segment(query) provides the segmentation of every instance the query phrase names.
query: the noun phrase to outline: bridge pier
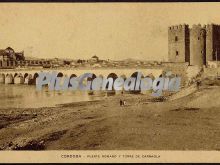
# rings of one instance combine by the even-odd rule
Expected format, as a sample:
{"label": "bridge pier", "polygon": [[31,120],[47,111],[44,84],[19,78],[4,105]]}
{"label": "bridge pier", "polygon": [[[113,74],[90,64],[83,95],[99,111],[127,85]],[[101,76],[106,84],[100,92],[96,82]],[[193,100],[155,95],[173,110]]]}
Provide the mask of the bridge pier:
{"label": "bridge pier", "polygon": [[0,74],[0,84],[4,84],[5,82],[5,75],[4,74]]}
{"label": "bridge pier", "polygon": [[115,95],[118,95],[122,94],[122,90],[118,90],[120,91],[115,91]]}
{"label": "bridge pier", "polygon": [[108,96],[113,96],[117,93],[113,90],[109,91],[108,89],[106,92],[107,97]]}
{"label": "bridge pier", "polygon": [[25,77],[24,80],[24,84],[30,85],[31,83],[32,77],[33,76],[29,75]]}
{"label": "bridge pier", "polygon": [[12,74],[8,74],[7,76],[6,74],[5,80],[5,84],[13,84],[14,80],[14,79]]}
{"label": "bridge pier", "polygon": [[94,91],[87,91],[88,95],[93,95],[94,93]]}
{"label": "bridge pier", "polygon": [[150,90],[144,90],[139,92],[141,93],[139,94],[151,94],[153,92]]}
{"label": "bridge pier", "polygon": [[24,84],[24,79],[22,75],[18,75],[14,77],[14,84]]}

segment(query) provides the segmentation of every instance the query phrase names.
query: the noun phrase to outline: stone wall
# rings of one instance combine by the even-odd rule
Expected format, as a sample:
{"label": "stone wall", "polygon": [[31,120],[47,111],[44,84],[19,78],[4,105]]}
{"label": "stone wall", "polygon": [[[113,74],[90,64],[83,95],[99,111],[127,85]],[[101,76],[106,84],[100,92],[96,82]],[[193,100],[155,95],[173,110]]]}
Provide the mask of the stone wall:
{"label": "stone wall", "polygon": [[172,26],[168,28],[168,58],[170,62],[188,62],[189,60],[189,29],[188,25],[184,25],[186,24],[182,25]]}
{"label": "stone wall", "polygon": [[218,55],[217,60],[220,60],[220,25],[210,24],[209,23],[206,27],[206,60],[210,61],[214,60],[215,62],[216,58],[216,51],[219,53],[217,53]]}
{"label": "stone wall", "polygon": [[202,25],[193,25],[191,30],[190,28],[190,65],[196,65],[201,66],[205,64],[206,64],[205,53],[206,55],[206,36],[205,38],[206,33],[205,29],[200,26]]}

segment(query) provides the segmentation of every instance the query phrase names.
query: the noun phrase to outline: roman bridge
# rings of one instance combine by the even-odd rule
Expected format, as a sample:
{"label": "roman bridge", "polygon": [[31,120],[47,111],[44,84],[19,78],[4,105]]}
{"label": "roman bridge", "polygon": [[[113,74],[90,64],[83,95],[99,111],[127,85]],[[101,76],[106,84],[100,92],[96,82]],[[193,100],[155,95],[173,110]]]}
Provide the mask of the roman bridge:
{"label": "roman bridge", "polygon": [[144,77],[148,76],[153,77],[157,77],[161,75],[163,71],[161,70],[163,69],[137,69],[133,68],[133,69],[122,68],[118,69],[112,68],[100,68],[82,69],[78,69],[74,68],[72,69],[10,69],[0,70],[0,83],[11,84],[34,84],[36,83],[36,79],[38,76],[40,72],[57,72],[57,76],[60,77],[64,76],[73,77],[77,77],[85,73],[93,73],[95,77],[104,77],[108,78],[110,77],[114,78],[121,77],[126,78],[131,77],[135,77],[138,71],[142,73]]}

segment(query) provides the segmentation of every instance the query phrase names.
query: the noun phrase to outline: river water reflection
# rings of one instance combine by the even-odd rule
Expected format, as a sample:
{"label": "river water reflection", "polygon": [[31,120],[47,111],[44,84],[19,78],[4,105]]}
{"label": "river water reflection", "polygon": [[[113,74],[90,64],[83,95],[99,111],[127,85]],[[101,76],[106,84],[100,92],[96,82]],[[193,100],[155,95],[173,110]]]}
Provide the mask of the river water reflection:
{"label": "river water reflection", "polygon": [[59,104],[70,103],[74,102],[87,101],[98,100],[102,98],[106,95],[104,94],[105,93],[101,94],[90,95],[86,92],[78,91],[61,91],[63,92],[57,91],[49,91],[46,88],[41,91],[36,91],[36,86],[26,85],[19,85],[11,84],[13,85],[0,84],[0,107],[3,108],[28,108],[49,107],[53,107]]}

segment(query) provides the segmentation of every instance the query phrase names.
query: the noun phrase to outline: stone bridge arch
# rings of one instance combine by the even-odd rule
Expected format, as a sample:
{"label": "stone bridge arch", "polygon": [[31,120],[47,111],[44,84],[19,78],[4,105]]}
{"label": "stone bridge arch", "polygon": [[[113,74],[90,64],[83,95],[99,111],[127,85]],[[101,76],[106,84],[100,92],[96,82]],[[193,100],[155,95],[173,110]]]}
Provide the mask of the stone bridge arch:
{"label": "stone bridge arch", "polygon": [[57,77],[63,77],[64,75],[64,73],[60,72],[58,72],[57,75]]}
{"label": "stone bridge arch", "polygon": [[107,77],[108,78],[112,78],[114,80],[118,78],[118,75],[116,73],[112,72],[113,73],[109,73]]}
{"label": "stone bridge arch", "polygon": [[[108,78],[110,76],[109,75],[115,79],[116,77],[115,75],[117,75],[117,77],[123,77],[121,78],[126,79],[130,77],[136,72],[141,72],[145,78],[147,76],[157,77],[162,73],[162,69],[139,69],[133,68],[129,69],[125,68],[126,69],[122,69],[110,68],[112,69],[106,68],[107,69],[101,68],[102,69],[94,68],[96,69],[93,68],[89,69],[60,69],[62,70],[54,69],[41,69],[25,70],[21,69],[15,70],[6,70],[0,71],[0,74],[3,74],[2,77],[4,77],[3,75],[6,77],[6,74],[12,74],[14,78],[16,75],[23,74],[21,75],[25,78],[24,79],[28,77],[29,80],[26,80],[26,84],[35,84],[36,80],[36,79],[39,75],[40,72],[49,72],[51,73],[55,71],[58,73],[58,76],[64,75],[68,75],[68,77],[73,77],[77,76],[78,77],[85,73],[92,73],[98,77]],[[32,83],[30,83],[30,79],[32,79]]]}
{"label": "stone bridge arch", "polygon": [[77,75],[73,73],[70,75],[70,79],[73,77],[77,77]]}

